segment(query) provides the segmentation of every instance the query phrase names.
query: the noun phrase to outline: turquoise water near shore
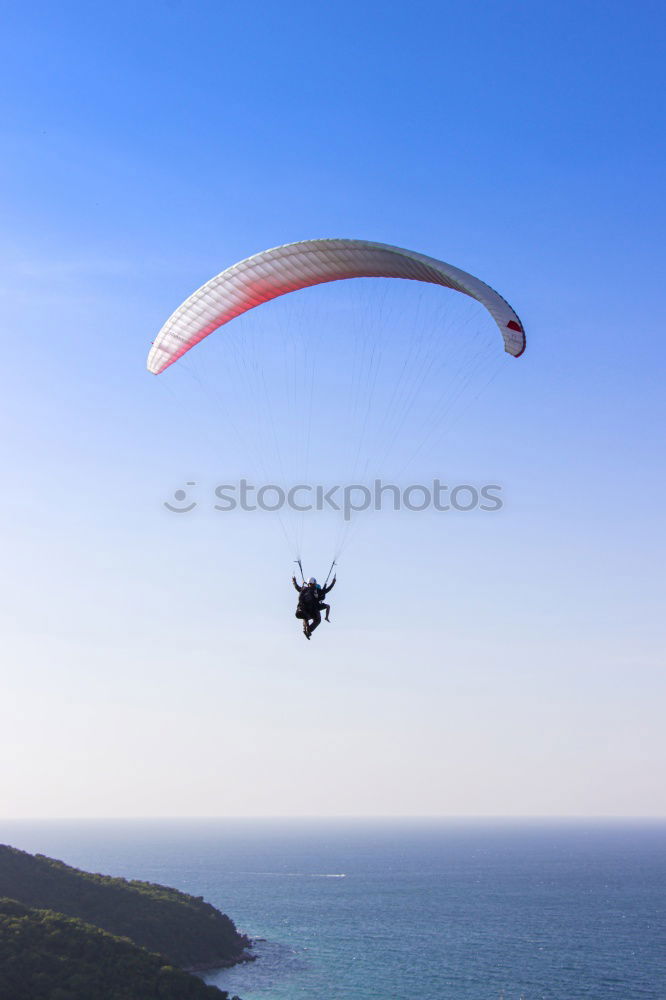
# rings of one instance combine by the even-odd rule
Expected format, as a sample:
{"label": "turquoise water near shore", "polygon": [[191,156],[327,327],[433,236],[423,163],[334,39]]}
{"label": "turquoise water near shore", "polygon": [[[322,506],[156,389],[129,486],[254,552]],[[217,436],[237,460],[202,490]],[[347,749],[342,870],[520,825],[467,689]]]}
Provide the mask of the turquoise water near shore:
{"label": "turquoise water near shore", "polygon": [[229,914],[241,929],[257,939],[257,962],[207,974],[206,980],[250,1000],[323,1000],[347,996],[351,1000],[608,1000],[663,1000],[666,996],[666,824],[657,822],[307,821],[233,820],[165,821],[7,822],[0,825],[0,840],[26,850],[45,853],[86,869],[169,884],[205,898]]}

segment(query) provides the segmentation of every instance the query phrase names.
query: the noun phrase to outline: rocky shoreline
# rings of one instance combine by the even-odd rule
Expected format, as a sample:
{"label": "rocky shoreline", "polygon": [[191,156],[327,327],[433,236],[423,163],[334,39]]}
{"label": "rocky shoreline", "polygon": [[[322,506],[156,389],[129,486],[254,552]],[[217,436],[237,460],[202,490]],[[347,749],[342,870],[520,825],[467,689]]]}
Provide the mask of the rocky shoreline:
{"label": "rocky shoreline", "polygon": [[258,956],[250,953],[250,949],[253,947],[255,942],[251,938],[246,938],[247,942],[245,949],[242,954],[235,958],[231,959],[221,959],[211,962],[199,963],[193,966],[189,966],[183,970],[192,973],[210,972],[233,967],[237,965],[256,961]]}

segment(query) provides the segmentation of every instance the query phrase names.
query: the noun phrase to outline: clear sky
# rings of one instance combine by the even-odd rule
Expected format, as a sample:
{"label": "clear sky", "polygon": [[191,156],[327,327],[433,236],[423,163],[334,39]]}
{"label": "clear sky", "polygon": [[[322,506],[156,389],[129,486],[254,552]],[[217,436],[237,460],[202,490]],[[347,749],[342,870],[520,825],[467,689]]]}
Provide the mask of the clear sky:
{"label": "clear sky", "polygon": [[[662,4],[605,2],[359,3],[121,3],[106,5],[73,2],[6,5],[0,42],[2,223],[2,428],[3,676],[0,703],[0,808],[6,817],[266,815],[661,815],[666,814],[664,698],[664,447],[665,17]],[[181,485],[244,471],[220,441],[211,410],[200,415],[178,379],[146,374],[146,350],[167,316],[193,289],[229,264],[269,246],[320,236],[367,238],[421,250],[477,274],[503,293],[523,318],[530,346],[519,362],[501,356],[502,372],[418,474],[503,484],[506,506],[493,516],[424,514],[374,518],[344,552],[332,624],[304,643],[293,617],[292,557],[271,517],[171,516],[161,505]],[[262,435],[262,413],[237,387],[230,399],[250,434]],[[320,460],[337,437],[322,399]],[[335,373],[334,333],[318,339],[323,362]],[[201,418],[217,435],[217,451],[204,447]],[[194,362],[206,369],[205,343]]]}

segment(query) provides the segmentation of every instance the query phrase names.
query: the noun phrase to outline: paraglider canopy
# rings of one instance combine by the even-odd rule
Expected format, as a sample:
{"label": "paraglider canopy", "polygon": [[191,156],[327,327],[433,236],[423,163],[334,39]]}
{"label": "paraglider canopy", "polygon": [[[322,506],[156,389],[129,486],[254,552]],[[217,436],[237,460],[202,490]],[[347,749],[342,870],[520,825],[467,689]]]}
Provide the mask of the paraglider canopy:
{"label": "paraglider canopy", "polygon": [[505,350],[516,358],[525,350],[525,335],[521,321],[509,304],[493,289],[478,278],[442,261],[411,251],[380,243],[346,239],[322,239],[298,242],[270,249],[241,261],[217,275],[192,294],[170,317],[157,335],[148,357],[148,371],[158,375],[212,332],[234,318],[263,303],[292,291],[327,282],[358,277],[394,277],[436,284],[461,292],[482,304],[493,317],[503,338]]}
{"label": "paraglider canopy", "polygon": [[[206,419],[203,431],[225,445],[225,461],[229,461],[229,438],[238,436],[243,469],[261,476],[262,509],[274,513],[301,573],[301,589],[310,590],[300,562],[312,513],[322,513],[335,526],[332,562],[324,583],[324,590],[351,535],[351,514],[381,508],[382,497],[399,509],[401,476],[415,459],[430,453],[437,438],[474,402],[502,364],[500,345],[514,358],[525,350],[525,333],[519,317],[502,296],[474,275],[424,254],[381,243],[347,239],[321,239],[285,244],[240,261],[206,282],[173,312],[157,335],[148,356],[148,371],[160,375],[216,329],[241,316],[225,335],[176,366],[172,378],[157,381],[167,391],[183,389],[182,380],[194,386],[193,403],[208,396],[223,420]],[[290,296],[289,292],[327,284],[316,295]],[[240,502],[214,509],[245,509],[242,490],[249,484],[242,477]],[[247,398],[256,401],[256,416],[245,413]],[[274,308],[255,313],[255,307],[277,299]],[[389,459],[392,483],[382,487]],[[408,281],[378,281],[374,278],[400,278]],[[336,491],[343,490],[345,499],[338,504]]]}

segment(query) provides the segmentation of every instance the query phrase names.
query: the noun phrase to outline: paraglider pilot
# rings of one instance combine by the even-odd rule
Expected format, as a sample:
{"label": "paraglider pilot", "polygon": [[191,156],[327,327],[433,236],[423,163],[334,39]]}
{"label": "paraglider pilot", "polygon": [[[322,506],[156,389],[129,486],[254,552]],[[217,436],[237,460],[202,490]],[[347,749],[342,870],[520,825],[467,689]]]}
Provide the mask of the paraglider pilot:
{"label": "paraglider pilot", "polygon": [[325,620],[329,622],[330,605],[324,603],[323,599],[336,583],[335,575],[329,586],[320,587],[314,577],[310,578],[308,582],[299,585],[294,575],[291,581],[299,594],[299,599],[295,616],[303,622],[303,631],[306,638],[310,639],[312,632],[321,624],[321,611],[325,610]]}

